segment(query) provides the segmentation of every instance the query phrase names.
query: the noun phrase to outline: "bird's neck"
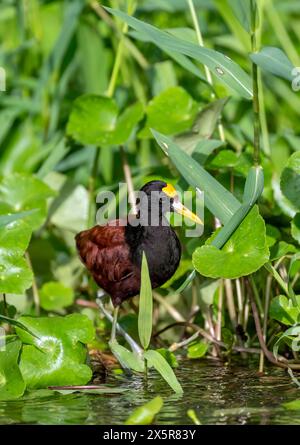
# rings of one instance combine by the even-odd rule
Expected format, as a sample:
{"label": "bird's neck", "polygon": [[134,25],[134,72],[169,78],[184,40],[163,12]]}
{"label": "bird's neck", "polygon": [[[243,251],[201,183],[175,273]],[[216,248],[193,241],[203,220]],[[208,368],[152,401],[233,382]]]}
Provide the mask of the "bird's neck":
{"label": "bird's neck", "polygon": [[153,220],[151,225],[151,215],[149,214],[149,219],[139,219],[139,217],[133,217],[128,219],[128,224],[125,228],[125,234],[127,241],[133,251],[139,246],[144,239],[149,239],[157,237],[157,232],[166,231],[170,231],[170,226],[168,221],[166,217],[162,214],[154,222]]}

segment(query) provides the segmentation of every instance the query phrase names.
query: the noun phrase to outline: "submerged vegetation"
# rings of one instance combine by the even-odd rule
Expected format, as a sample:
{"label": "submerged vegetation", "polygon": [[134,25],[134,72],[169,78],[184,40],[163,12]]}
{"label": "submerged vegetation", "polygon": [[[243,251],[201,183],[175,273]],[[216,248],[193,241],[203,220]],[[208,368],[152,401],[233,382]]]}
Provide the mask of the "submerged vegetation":
{"label": "submerged vegetation", "polygon": [[[300,98],[300,1],[254,0],[112,0],[104,2],[81,0],[2,0],[0,11],[0,171],[0,401],[8,401],[30,396],[30,391],[51,388],[62,393],[96,391],[100,394],[118,394],[118,389],[105,383],[105,375],[143,375],[145,388],[150,374],[158,372],[178,397],[182,396],[182,384],[175,374],[184,361],[219,360],[224,366],[238,357],[246,364],[256,359],[256,369],[262,376],[268,363],[289,373],[292,385],[298,385],[300,337]],[[74,239],[76,233],[101,222],[102,213],[97,213],[103,192],[113,192],[116,199],[106,204],[105,215],[112,219],[123,216],[135,205],[133,192],[152,179],[164,180],[181,192],[191,190],[191,206],[204,201],[204,233],[186,236],[188,228],[172,215],[171,222],[181,240],[182,258],[175,275],[162,287],[152,291],[146,257],[143,257],[141,295],[122,304],[119,313],[117,337],[109,342],[112,306],[103,296],[96,300],[98,288],[78,259]],[[159,394],[151,394],[151,401],[128,417],[127,423],[151,423],[165,404]],[[201,422],[192,408],[186,414],[196,424]],[[299,409],[299,400],[286,403],[286,409]]]}

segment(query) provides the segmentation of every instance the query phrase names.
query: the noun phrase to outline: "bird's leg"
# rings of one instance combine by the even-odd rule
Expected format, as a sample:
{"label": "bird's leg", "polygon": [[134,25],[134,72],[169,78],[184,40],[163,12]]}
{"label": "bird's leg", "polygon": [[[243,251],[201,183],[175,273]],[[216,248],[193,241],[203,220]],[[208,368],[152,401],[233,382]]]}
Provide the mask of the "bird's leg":
{"label": "bird's leg", "polygon": [[[130,346],[133,352],[139,355],[143,354],[142,353],[142,349],[140,347],[130,335],[116,322],[116,327],[115,325],[116,330],[127,342]],[[98,297],[96,301],[101,311],[109,321],[113,323],[113,318],[112,316],[105,308],[102,301],[104,296],[103,291],[99,291],[98,293]]]}
{"label": "bird's leg", "polygon": [[116,337],[116,331],[117,319],[119,310],[119,306],[118,306],[114,308],[113,315],[113,319],[111,332],[111,336],[110,340],[111,342],[115,341]]}

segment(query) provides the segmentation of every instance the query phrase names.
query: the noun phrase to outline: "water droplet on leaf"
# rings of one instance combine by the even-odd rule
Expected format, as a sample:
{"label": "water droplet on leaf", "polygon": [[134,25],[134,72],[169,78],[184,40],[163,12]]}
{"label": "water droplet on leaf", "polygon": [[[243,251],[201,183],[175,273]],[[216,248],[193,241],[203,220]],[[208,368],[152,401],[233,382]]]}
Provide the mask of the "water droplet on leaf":
{"label": "water droplet on leaf", "polygon": [[224,75],[224,72],[222,68],[218,67],[216,67],[216,70],[217,74],[222,75]]}

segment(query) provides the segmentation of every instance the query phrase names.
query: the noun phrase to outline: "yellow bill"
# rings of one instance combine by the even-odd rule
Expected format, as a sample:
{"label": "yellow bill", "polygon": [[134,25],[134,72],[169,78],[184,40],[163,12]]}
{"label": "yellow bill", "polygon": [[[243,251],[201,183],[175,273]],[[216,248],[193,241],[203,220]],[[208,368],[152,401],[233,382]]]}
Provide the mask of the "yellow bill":
{"label": "yellow bill", "polygon": [[173,204],[173,207],[175,211],[179,214],[180,214],[194,222],[198,224],[204,225],[201,219],[195,214],[182,204],[181,202],[177,201],[176,203],[176,200]]}

